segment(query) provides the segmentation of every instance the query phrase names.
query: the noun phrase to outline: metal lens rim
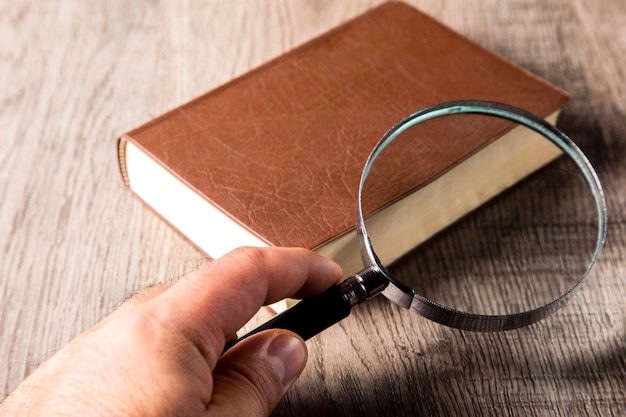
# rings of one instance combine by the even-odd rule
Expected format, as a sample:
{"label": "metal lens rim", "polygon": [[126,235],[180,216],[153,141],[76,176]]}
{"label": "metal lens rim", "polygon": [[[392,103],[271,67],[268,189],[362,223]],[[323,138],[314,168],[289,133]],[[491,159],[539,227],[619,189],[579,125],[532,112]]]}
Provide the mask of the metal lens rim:
{"label": "metal lens rim", "polygon": [[[393,302],[403,307],[408,308],[427,318],[444,325],[465,330],[484,331],[497,331],[522,327],[543,319],[560,308],[569,300],[584,281],[600,255],[606,236],[606,204],[603,189],[596,173],[588,159],[569,137],[543,119],[521,108],[498,102],[478,100],[463,100],[441,103],[425,108],[410,115],[392,127],[376,144],[367,159],[362,172],[359,184],[356,213],[356,227],[361,246],[361,256],[365,267],[378,268],[390,283],[382,293]],[[427,120],[456,114],[477,114],[491,116],[511,121],[537,132],[560,148],[575,164],[585,179],[594,199],[597,212],[598,233],[594,252],[585,272],[580,279],[573,287],[551,302],[533,309],[513,314],[493,315],[476,314],[453,309],[439,304],[419,294],[395,278],[378,259],[366,230],[362,207],[362,198],[365,182],[372,166],[379,154],[403,132],[412,127]]]}

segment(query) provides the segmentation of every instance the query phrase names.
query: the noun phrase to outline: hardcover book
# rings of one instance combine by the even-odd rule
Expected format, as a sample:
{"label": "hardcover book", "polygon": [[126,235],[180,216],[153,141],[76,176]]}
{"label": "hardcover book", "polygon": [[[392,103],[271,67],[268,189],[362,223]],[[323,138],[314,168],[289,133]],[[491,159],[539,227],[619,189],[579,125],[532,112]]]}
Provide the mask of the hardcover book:
{"label": "hardcover book", "polygon": [[[568,95],[556,87],[473,42],[406,4],[390,1],[205,94],[121,136],[118,142],[118,157],[123,180],[133,193],[204,253],[216,258],[239,246],[296,246],[310,248],[339,262],[347,275],[361,268],[358,241],[354,232],[354,217],[360,171],[373,145],[395,123],[417,110],[439,102],[464,99],[486,99],[518,106],[554,122]],[[452,222],[559,155],[557,148],[502,120],[487,118],[476,124],[451,125],[449,135],[422,135],[420,147],[406,145],[414,160],[414,164],[389,166],[389,184],[377,188],[376,203],[367,207],[368,222],[389,234],[388,244],[376,249],[383,262],[389,263]],[[396,223],[392,220],[405,212],[415,213]],[[402,141],[395,146],[402,152]]]}

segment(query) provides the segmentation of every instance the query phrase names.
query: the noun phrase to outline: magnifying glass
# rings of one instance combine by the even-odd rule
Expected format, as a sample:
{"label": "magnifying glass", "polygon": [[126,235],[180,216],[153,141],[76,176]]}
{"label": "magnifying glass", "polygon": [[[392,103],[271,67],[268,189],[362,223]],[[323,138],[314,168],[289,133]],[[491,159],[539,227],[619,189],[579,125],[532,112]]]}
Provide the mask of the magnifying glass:
{"label": "magnifying glass", "polygon": [[[364,269],[316,296],[304,300],[226,346],[226,350],[242,339],[266,329],[281,328],[293,331],[306,340],[348,316],[353,307],[379,294],[399,306],[413,311],[435,322],[458,329],[487,332],[514,329],[532,324],[552,314],[566,303],[585,280],[600,254],[606,235],[606,202],[598,177],[585,155],[566,135],[541,118],[522,109],[501,103],[486,101],[463,100],[438,104],[418,111],[393,126],[373,148],[364,166],[359,184],[356,214],[356,226]],[[369,196],[376,195],[367,187],[370,182],[375,187],[386,186],[376,179],[377,168],[389,166],[410,155],[394,155],[394,142],[413,140],[418,153],[423,135],[410,133],[419,125],[432,134],[441,131],[437,126],[426,126],[445,119],[448,128],[450,117],[461,118],[460,128],[471,129],[474,124],[466,118],[497,118],[512,122],[558,147],[564,156],[534,177],[535,181],[525,181],[505,193],[507,198],[500,197],[430,239],[411,254],[413,263],[408,270],[383,264],[375,251],[388,245],[390,237],[369,222],[364,215]],[[418,211],[410,216],[421,216]]]}

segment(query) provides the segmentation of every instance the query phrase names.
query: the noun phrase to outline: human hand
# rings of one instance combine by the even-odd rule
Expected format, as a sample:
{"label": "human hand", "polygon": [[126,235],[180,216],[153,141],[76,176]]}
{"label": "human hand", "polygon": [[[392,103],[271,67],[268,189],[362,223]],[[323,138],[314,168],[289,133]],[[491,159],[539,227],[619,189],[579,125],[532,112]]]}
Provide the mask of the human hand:
{"label": "human hand", "polygon": [[263,248],[237,249],[176,281],[149,288],[133,296],[100,323],[77,337],[34,372],[0,406],[0,416],[18,415],[41,416],[267,416],[301,372],[306,362],[306,347],[299,337],[285,330],[268,330],[245,339],[221,356],[224,346],[261,306],[290,296],[306,297],[320,292],[339,280],[342,273],[337,265],[305,249]]}

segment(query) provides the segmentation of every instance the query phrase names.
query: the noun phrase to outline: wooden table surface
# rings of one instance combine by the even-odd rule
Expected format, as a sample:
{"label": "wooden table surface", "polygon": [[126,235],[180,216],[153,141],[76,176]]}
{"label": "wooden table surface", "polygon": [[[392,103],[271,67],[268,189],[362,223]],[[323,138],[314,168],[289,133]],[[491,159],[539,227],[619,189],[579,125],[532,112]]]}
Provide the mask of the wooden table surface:
{"label": "wooden table surface", "polygon": [[[380,2],[376,1],[295,1],[255,2],[240,0],[195,2],[188,0],[18,1],[0,0],[0,375],[0,399],[7,395],[44,359],[110,312],[125,296],[140,286],[178,276],[201,262],[202,256],[123,189],[117,170],[114,142],[115,136],[266,61]],[[564,110],[559,124],[589,155],[605,186],[610,217],[608,241],[603,255],[588,282],[568,305],[549,319],[527,328],[491,335],[447,329],[376,299],[358,308],[350,318],[309,342],[310,360],[305,373],[275,410],[275,415],[319,416],[324,415],[404,415],[539,416],[626,415],[626,284],[626,207],[626,4],[623,0],[465,1],[413,1],[419,8],[467,36],[571,92],[573,99]],[[409,256],[397,268],[417,268],[415,259]]]}

